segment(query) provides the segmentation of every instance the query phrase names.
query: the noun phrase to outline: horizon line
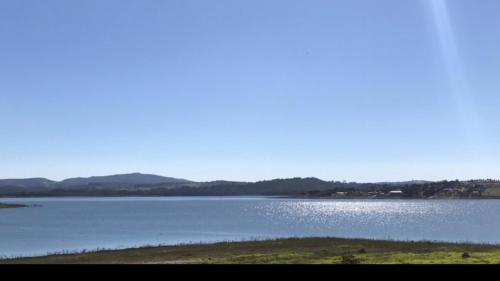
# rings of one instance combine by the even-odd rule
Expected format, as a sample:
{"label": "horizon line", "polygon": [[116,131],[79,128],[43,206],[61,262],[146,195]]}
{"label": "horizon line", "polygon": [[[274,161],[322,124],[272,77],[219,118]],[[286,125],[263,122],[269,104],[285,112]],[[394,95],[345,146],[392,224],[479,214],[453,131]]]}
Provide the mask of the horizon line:
{"label": "horizon line", "polygon": [[181,177],[159,175],[159,174],[136,172],[128,172],[124,173],[116,173],[101,175],[83,176],[79,176],[63,178],[59,180],[55,180],[48,177],[41,176],[27,177],[14,177],[0,178],[0,180],[17,180],[40,179],[44,179],[49,180],[55,182],[61,182],[70,179],[82,178],[103,177],[117,176],[128,175],[146,175],[164,177],[172,178],[176,179],[189,181],[198,183],[219,181],[240,182],[252,183],[264,181],[269,181],[283,179],[293,179],[298,178],[303,179],[312,178],[327,182],[335,182],[358,183],[387,183],[410,182],[415,182],[419,181],[428,182],[459,181],[472,181],[485,180],[500,181],[500,178],[472,178],[464,179],[466,178],[457,179],[459,178],[453,179],[447,178],[436,180],[425,179],[421,179],[393,180],[364,181],[349,180],[341,179],[343,180],[330,179],[332,180],[327,180],[323,178],[312,176],[301,176],[279,177],[249,181],[247,180],[235,180],[223,179],[201,180],[193,180]]}

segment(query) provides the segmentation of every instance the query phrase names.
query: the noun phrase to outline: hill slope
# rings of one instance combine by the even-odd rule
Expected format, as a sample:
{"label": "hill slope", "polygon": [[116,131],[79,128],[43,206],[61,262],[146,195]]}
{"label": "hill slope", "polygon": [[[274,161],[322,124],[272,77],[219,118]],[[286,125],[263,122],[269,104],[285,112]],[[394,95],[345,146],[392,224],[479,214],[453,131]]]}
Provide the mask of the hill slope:
{"label": "hill slope", "polygon": [[0,180],[0,194],[8,194],[22,192],[29,192],[33,191],[38,192],[45,192],[55,188],[58,182],[43,178],[29,178],[27,179],[6,179]]}
{"label": "hill slope", "polygon": [[188,180],[169,177],[166,177],[150,174],[132,173],[130,174],[125,174],[106,176],[97,176],[85,178],[72,178],[61,181],[59,184],[60,187],[82,186],[96,184],[118,184],[141,185],[168,184],[179,183],[192,183]]}

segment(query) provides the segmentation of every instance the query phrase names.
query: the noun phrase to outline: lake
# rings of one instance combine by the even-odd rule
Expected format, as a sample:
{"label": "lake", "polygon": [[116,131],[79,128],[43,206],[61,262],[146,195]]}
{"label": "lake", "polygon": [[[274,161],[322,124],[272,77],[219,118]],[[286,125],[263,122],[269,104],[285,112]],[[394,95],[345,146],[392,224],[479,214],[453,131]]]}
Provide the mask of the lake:
{"label": "lake", "polygon": [[463,242],[500,243],[500,200],[339,200],[317,199],[292,199],[257,197],[129,197],[125,198],[1,198],[0,202],[40,205],[35,207],[0,210],[0,257],[33,256],[56,252],[123,248],[150,245],[245,240],[285,237],[330,236],[334,237]]}

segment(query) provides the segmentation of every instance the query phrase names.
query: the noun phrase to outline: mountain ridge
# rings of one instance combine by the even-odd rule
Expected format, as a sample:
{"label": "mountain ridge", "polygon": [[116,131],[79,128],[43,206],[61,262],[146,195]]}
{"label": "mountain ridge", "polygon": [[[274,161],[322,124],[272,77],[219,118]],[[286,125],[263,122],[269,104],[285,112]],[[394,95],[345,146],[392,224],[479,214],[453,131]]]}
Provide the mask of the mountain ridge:
{"label": "mountain ridge", "polygon": [[66,186],[83,185],[95,183],[118,183],[141,184],[149,184],[172,183],[194,183],[191,181],[184,179],[170,177],[166,177],[152,174],[132,173],[126,174],[117,174],[104,176],[79,177],[64,179],[58,183]]}
{"label": "mountain ridge", "polygon": [[373,197],[393,192],[412,198],[432,198],[432,196],[461,196],[462,198],[475,197],[483,193],[490,197],[500,193],[500,180],[440,181],[432,182],[415,180],[403,182],[363,183],[341,181],[326,181],[312,177],[302,178],[298,177],[290,178],[282,178],[252,182],[221,181],[197,182],[182,179],[148,174],[132,173],[106,176],[71,178],[58,182],[43,178],[17,179],[0,180],[0,197],[75,196],[245,196],[250,195],[283,196],[328,197],[341,195]]}
{"label": "mountain ridge", "polygon": [[191,184],[195,182],[184,179],[149,174],[135,173],[127,173],[125,174],[119,174],[104,176],[78,177],[64,179],[60,181],[56,181],[41,177],[34,178],[14,179],[0,179],[0,192],[9,194],[21,192],[41,192],[59,189],[86,188],[132,188],[139,185],[159,185],[157,184],[174,185]]}

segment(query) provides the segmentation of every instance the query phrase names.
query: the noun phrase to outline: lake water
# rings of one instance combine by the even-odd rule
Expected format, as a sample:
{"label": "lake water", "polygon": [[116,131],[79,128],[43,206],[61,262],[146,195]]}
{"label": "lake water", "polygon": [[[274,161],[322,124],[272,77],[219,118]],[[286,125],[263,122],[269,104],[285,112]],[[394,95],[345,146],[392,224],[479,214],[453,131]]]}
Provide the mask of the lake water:
{"label": "lake water", "polygon": [[260,239],[285,237],[330,236],[338,237],[463,242],[500,243],[500,200],[350,200],[290,199],[255,197],[136,197],[124,198],[0,198],[1,203],[37,204],[41,207],[9,209],[0,209],[0,257],[44,255],[51,252],[76,251],[104,248],[121,248],[151,245]]}

